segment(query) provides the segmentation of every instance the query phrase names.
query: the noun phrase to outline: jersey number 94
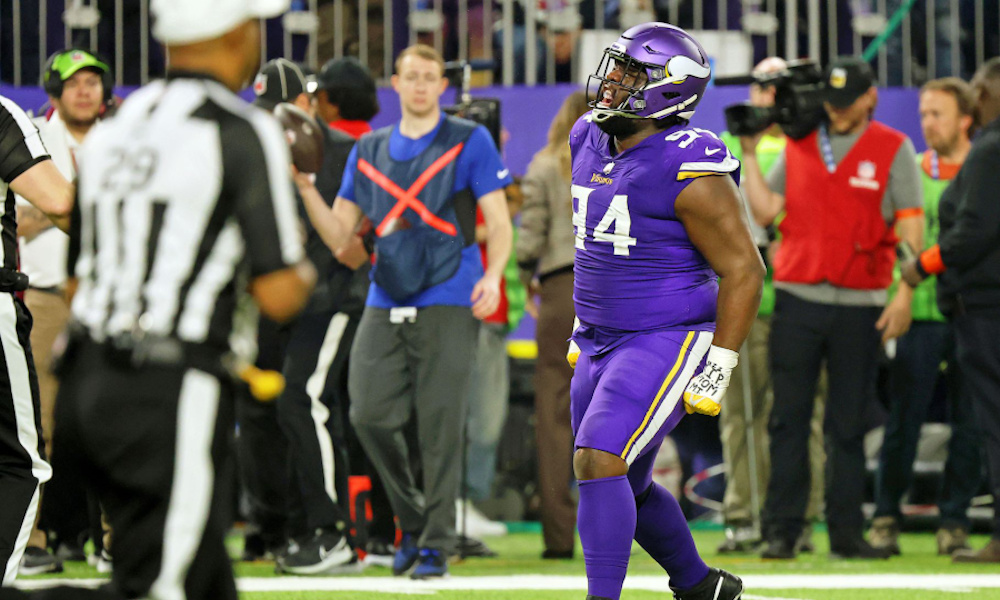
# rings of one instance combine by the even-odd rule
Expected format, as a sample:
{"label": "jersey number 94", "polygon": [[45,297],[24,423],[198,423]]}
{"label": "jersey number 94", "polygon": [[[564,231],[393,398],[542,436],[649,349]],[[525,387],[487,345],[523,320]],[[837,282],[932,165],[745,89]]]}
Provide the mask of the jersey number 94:
{"label": "jersey number 94", "polygon": [[574,212],[572,220],[575,232],[575,247],[582,250],[586,249],[586,243],[597,242],[609,243],[613,245],[615,255],[622,256],[629,256],[631,246],[637,245],[637,239],[630,236],[631,224],[631,217],[629,212],[627,195],[621,194],[614,195],[605,213],[592,232],[592,236],[588,237],[587,225],[588,205],[589,197],[596,190],[579,185],[572,185],[573,208]]}

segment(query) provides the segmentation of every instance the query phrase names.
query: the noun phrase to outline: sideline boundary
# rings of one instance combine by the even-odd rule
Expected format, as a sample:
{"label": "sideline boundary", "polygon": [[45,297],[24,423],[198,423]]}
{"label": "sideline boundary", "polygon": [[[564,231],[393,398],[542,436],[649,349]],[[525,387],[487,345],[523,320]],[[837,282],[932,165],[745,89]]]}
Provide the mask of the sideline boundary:
{"label": "sideline boundary", "polygon": [[[429,581],[420,581],[391,577],[250,577],[237,579],[238,589],[242,592],[313,591],[353,591],[421,595],[440,590],[587,590],[586,578],[582,576],[525,575],[503,576],[461,576]],[[1000,575],[986,574],[950,574],[916,575],[910,574],[846,575],[758,575],[750,574],[742,578],[748,591],[794,589],[838,590],[843,589],[902,589],[933,590],[945,592],[967,592],[980,588],[1000,588]],[[39,589],[57,585],[71,585],[94,587],[106,583],[107,579],[44,579],[44,580],[16,580],[13,586],[24,590]],[[625,589],[657,591],[669,590],[667,576],[629,576],[625,583]]]}

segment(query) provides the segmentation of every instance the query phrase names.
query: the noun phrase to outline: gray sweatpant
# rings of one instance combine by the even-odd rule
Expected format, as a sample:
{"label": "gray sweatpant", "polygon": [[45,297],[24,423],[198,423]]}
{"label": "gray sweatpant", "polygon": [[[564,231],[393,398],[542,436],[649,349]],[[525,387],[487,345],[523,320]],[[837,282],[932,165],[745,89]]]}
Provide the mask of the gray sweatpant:
{"label": "gray sweatpant", "polygon": [[[417,546],[455,553],[457,544],[455,503],[460,485],[462,441],[470,374],[474,361],[479,324],[468,307],[434,306],[418,309],[415,320],[392,324],[389,310],[366,307],[357,332],[350,359],[349,389],[352,400],[350,419],[364,448],[385,484],[392,507],[404,532],[420,534]],[[423,473],[422,493],[416,484],[404,432],[412,414],[415,419]]]}

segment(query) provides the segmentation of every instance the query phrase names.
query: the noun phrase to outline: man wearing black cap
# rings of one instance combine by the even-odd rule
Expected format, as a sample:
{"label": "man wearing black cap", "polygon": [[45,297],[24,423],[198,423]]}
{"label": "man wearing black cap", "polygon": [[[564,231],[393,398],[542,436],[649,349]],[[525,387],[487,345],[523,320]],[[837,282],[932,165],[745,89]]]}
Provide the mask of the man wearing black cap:
{"label": "man wearing black cap", "polygon": [[825,363],[829,382],[825,426],[827,445],[826,509],[832,555],[848,558],[886,559],[889,552],[871,547],[863,538],[863,518],[865,409],[875,382],[879,344],[895,339],[909,328],[913,289],[903,284],[892,301],[887,303],[887,289],[892,281],[896,242],[900,238],[914,248],[922,248],[922,192],[912,143],[904,134],[872,120],[878,96],[870,66],[858,57],[840,57],[826,68],[826,122],[802,139],[790,141],[765,180],[754,152],[761,135],[741,137],[747,195],[758,223],[767,227],[783,212],[781,243],[774,260],[776,299],[769,346],[775,401],[769,424],[772,470],[763,515],[768,544],[763,558],[795,558],[795,539],[801,532],[809,491],[808,437],[819,370]]}
{"label": "man wearing black cap", "polygon": [[376,92],[376,85],[367,68],[355,58],[349,56],[330,60],[322,68],[317,79],[317,91],[318,111],[321,118],[333,128],[341,130],[356,139],[372,130],[368,123],[380,110]]}
{"label": "man wearing black cap", "polygon": [[[300,214],[307,233],[305,252],[318,271],[317,284],[305,309],[283,332],[287,340],[283,369],[285,387],[276,404],[278,422],[287,440],[306,529],[312,537],[278,558],[278,568],[289,573],[310,575],[342,572],[343,562],[333,555],[325,555],[324,548],[331,549],[344,534],[348,507],[348,467],[343,416],[349,403],[346,390],[348,356],[367,293],[369,263],[360,239],[353,235],[346,252],[362,257],[348,266],[339,262],[319,237],[300,204]],[[292,103],[311,115],[325,135],[323,167],[317,172],[315,184],[322,196],[332,207],[347,160],[356,140],[345,133],[331,129],[316,115],[315,83],[296,63],[280,58],[267,62],[254,80],[255,104],[270,111],[280,102]]]}

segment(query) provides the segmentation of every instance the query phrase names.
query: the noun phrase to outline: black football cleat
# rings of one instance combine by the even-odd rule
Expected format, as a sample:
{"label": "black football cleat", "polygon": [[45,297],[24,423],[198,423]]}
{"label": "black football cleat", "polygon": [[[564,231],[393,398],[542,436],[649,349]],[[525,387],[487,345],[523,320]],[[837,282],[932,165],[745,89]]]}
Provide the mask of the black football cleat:
{"label": "black football cleat", "polygon": [[744,589],[742,579],[726,571],[710,567],[710,573],[702,582],[693,587],[686,590],[680,590],[671,586],[675,600],[741,600]]}
{"label": "black football cleat", "polygon": [[592,595],[588,595],[586,599],[587,600],[610,600],[610,599],[603,597]]}

